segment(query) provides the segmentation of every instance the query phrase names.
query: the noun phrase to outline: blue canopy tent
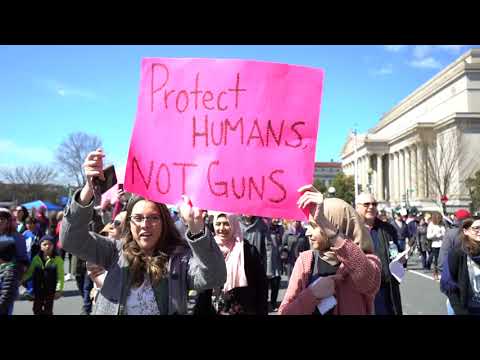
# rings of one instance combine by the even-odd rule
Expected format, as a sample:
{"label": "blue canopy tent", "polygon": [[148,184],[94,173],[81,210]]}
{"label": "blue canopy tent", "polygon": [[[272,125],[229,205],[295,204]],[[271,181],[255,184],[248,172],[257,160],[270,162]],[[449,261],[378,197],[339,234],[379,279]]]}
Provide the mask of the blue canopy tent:
{"label": "blue canopy tent", "polygon": [[23,206],[29,210],[33,208],[34,206],[37,210],[38,209],[43,206],[49,211],[59,211],[64,209],[60,206],[47,201],[43,201],[39,200],[36,201],[30,202],[22,204],[22,206]]}

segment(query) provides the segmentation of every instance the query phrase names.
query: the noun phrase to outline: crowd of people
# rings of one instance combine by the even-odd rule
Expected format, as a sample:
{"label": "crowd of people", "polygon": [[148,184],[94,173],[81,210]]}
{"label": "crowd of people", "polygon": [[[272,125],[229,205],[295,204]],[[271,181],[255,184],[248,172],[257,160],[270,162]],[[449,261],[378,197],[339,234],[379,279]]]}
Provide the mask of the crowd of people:
{"label": "crowd of people", "polygon": [[[356,198],[355,207],[338,198],[326,198],[310,184],[299,189],[298,207],[309,210],[308,222],[290,221],[199,209],[193,206],[186,195],[176,207],[169,208],[163,204],[119,190],[115,204],[107,202],[95,208],[94,178],[102,178],[104,152],[98,150],[89,154],[84,165],[87,181],[84,187],[76,191],[64,211],[47,213],[46,208],[30,211],[21,206],[10,209],[0,209],[0,314],[12,314],[15,301],[20,297],[32,301],[34,314],[54,314],[54,301],[62,297],[64,281],[75,279],[83,301],[81,314],[148,315],[187,314],[189,294],[196,293],[193,315],[205,316],[247,314],[264,315],[273,312],[283,315],[398,315],[403,314],[400,290],[401,275],[392,270],[391,262],[398,261],[406,269],[411,255],[419,255],[423,269],[433,269],[434,280],[439,281],[439,290],[447,296],[446,305],[449,314],[480,314],[480,220],[471,216],[467,210],[457,210],[450,218],[438,212],[420,213],[414,209],[390,214],[378,210],[378,204],[373,194],[363,193]],[[289,280],[283,300],[278,299],[282,275]],[[68,258],[68,271],[64,275],[64,260]],[[26,289],[19,295],[20,284]]]}

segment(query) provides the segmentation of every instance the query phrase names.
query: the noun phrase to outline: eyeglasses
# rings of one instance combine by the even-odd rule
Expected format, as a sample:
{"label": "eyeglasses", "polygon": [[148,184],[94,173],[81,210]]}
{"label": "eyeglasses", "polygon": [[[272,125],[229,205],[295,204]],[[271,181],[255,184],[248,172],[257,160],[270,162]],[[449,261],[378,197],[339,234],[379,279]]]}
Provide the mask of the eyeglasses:
{"label": "eyeglasses", "polygon": [[122,223],[121,222],[120,220],[115,220],[110,223],[115,227],[120,227]]}
{"label": "eyeglasses", "polygon": [[480,227],[476,227],[478,226],[474,227],[470,227],[469,229],[473,232],[480,233]]}
{"label": "eyeglasses", "polygon": [[377,207],[378,203],[376,202],[369,202],[361,204],[366,208],[368,208],[370,205],[374,207]]}
{"label": "eyeglasses", "polygon": [[130,219],[133,223],[137,225],[141,225],[144,221],[145,220],[152,224],[156,225],[160,223],[161,219],[161,216],[159,215],[144,216],[142,215],[133,215],[135,216],[131,216]]}

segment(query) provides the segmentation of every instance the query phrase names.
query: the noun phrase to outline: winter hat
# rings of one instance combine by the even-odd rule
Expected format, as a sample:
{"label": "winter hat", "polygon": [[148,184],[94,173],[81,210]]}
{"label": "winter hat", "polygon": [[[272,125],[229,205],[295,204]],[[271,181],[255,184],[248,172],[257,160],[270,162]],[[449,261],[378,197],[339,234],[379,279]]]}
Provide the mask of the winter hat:
{"label": "winter hat", "polygon": [[45,235],[41,238],[40,243],[40,244],[44,241],[50,241],[55,247],[56,243],[56,239],[53,236],[49,235]]}
{"label": "winter hat", "polygon": [[0,241],[0,259],[4,261],[10,262],[11,261],[15,258],[16,252],[16,247],[14,242],[12,241]]}
{"label": "winter hat", "polygon": [[455,214],[456,219],[460,221],[468,218],[472,216],[471,215],[469,211],[464,209],[460,209],[456,211],[455,210],[454,216]]}

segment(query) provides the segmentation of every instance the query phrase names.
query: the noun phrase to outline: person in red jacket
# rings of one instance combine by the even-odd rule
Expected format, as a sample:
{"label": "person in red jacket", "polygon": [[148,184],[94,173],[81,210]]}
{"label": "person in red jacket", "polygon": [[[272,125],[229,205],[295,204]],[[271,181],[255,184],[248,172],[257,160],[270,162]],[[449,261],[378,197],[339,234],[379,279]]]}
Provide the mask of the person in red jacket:
{"label": "person in red jacket", "polygon": [[[373,314],[373,302],[380,285],[381,273],[381,263],[377,256],[373,255],[373,243],[363,221],[353,208],[343,200],[334,198],[324,199],[322,194],[310,184],[298,189],[302,194],[298,200],[298,204],[300,208],[309,210],[309,221],[306,235],[310,240],[313,249],[302,252],[296,260],[286,293],[278,312],[283,315],[307,315],[311,314],[354,315],[368,315]],[[330,306],[323,306],[330,303]]]}

